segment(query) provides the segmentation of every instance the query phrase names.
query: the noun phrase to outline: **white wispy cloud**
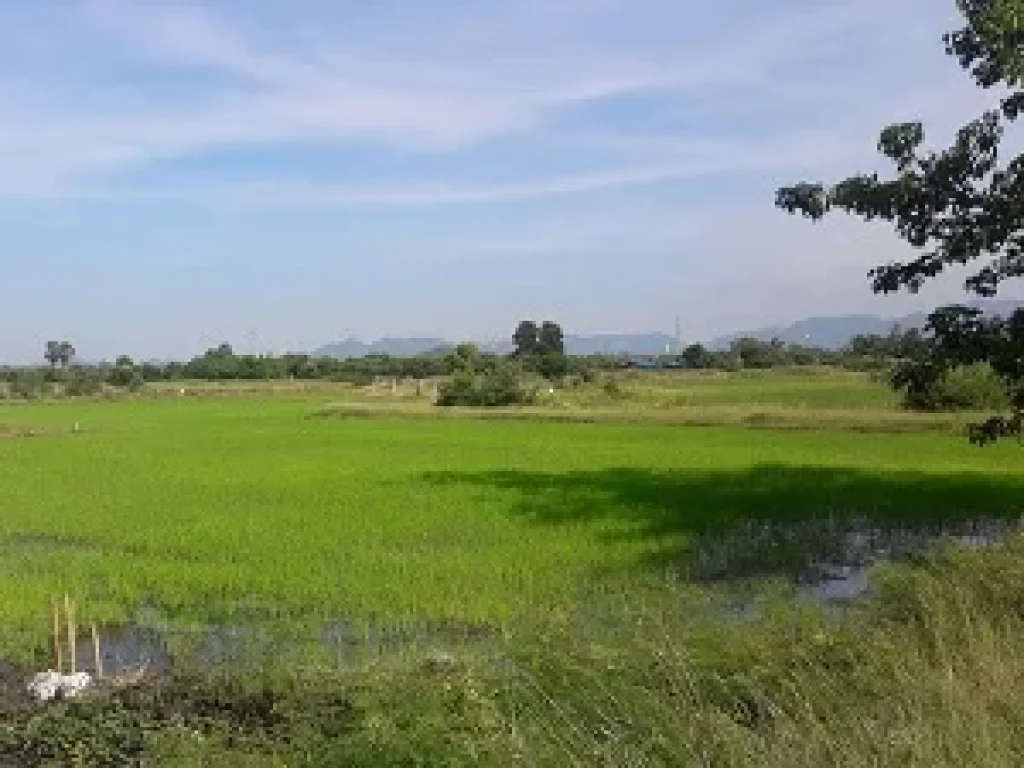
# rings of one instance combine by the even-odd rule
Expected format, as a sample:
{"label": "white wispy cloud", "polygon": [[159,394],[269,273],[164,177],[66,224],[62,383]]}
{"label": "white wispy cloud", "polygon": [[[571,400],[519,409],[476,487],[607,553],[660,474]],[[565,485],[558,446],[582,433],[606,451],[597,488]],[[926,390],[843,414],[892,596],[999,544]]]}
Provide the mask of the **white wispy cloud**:
{"label": "white wispy cloud", "polygon": [[[657,93],[680,105],[727,104],[755,92],[749,119],[776,93],[781,99],[804,67],[854,33],[868,34],[886,25],[914,16],[925,0],[909,0],[901,11],[880,0],[855,0],[804,4],[705,38],[701,29],[687,29],[669,0],[573,0],[564,4],[530,1],[514,9],[500,2],[475,13],[442,3],[435,19],[425,12],[411,19],[423,29],[378,19],[375,38],[363,39],[320,3],[293,3],[277,27],[227,4],[91,0],[66,8],[60,32],[71,56],[89,60],[74,80],[48,67],[43,56],[0,60],[0,77],[15,83],[0,114],[0,195],[27,196],[146,194],[137,184],[121,184],[118,175],[164,160],[266,145],[346,146],[355,142],[406,152],[460,152],[508,135],[531,141],[574,137],[555,124],[580,106]],[[524,181],[469,184],[419,178],[412,168],[406,182],[383,184],[370,177],[361,185],[279,179],[269,172],[257,182],[222,179],[201,183],[205,196],[221,195],[238,202],[326,205],[409,205],[499,201],[640,185],[712,174],[789,167],[791,157],[826,160],[824,152],[848,156],[827,132],[800,125],[796,113],[791,138],[783,147],[756,141],[711,147],[694,142],[688,150],[656,154],[657,142],[649,143],[642,160],[611,146],[593,152],[589,170],[556,176],[541,167],[523,170]],[[636,23],[631,35],[599,45],[578,35],[602,19]],[[659,17],[679,26],[680,45],[642,43],[657,31]],[[160,183],[149,193],[196,192],[195,186]],[[151,84],[153,80],[186,82],[168,96]]]}
{"label": "white wispy cloud", "polygon": [[[620,153],[633,143],[645,151],[644,161],[587,172],[557,175],[540,172],[521,182],[461,184],[443,181],[407,180],[393,184],[312,182],[289,180],[271,180],[239,183],[227,182],[206,182],[201,185],[163,186],[157,189],[134,188],[135,196],[178,197],[230,201],[241,204],[277,207],[382,207],[459,205],[517,201],[734,174],[815,172],[832,164],[853,162],[869,153],[841,134],[813,133],[754,142],[718,141],[692,142],[640,139],[615,141]],[[125,188],[118,188],[113,194],[123,193]]]}

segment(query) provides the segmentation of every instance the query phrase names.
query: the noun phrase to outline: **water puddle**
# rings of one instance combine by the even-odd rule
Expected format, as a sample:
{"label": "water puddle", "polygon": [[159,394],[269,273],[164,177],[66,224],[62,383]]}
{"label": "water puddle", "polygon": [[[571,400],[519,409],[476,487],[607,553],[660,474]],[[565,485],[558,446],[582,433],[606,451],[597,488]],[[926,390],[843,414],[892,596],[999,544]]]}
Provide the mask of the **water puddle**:
{"label": "water puddle", "polygon": [[[127,625],[115,627],[105,627],[99,631],[100,647],[100,664],[104,677],[128,678],[141,672],[160,675],[172,671],[174,660],[168,648],[166,635],[159,630],[141,626]],[[75,653],[75,670],[96,676],[97,670],[95,651],[91,639],[83,636],[77,639]],[[65,645],[64,654],[68,653]]]}
{"label": "water puddle", "polygon": [[775,576],[792,577],[800,586],[802,596],[826,603],[842,602],[863,596],[871,590],[870,569],[879,563],[905,561],[933,550],[945,542],[975,549],[995,545],[1020,528],[1020,520],[985,518],[924,525],[884,526],[868,521],[815,521],[796,523],[749,523],[726,532],[704,534],[695,539],[690,567],[691,579],[712,582]]}
{"label": "water puddle", "polygon": [[[486,625],[423,619],[392,623],[360,621],[345,618],[335,621],[307,635],[284,632],[275,633],[255,626],[211,626],[196,628],[131,624],[103,628],[99,632],[100,658],[104,677],[129,678],[140,673],[162,675],[182,667],[212,670],[271,656],[279,658],[318,647],[342,669],[356,666],[369,660],[430,652],[457,652],[484,645],[496,637],[496,630]],[[82,637],[76,647],[76,670],[95,674],[97,668],[92,642]]]}
{"label": "water puddle", "polygon": [[483,624],[423,619],[394,624],[360,622],[344,619],[327,626],[319,635],[319,643],[334,653],[341,663],[365,658],[367,654],[381,656],[423,651],[439,648],[462,648],[484,644],[496,636],[495,630]]}
{"label": "water puddle", "polygon": [[[755,583],[758,579],[782,576],[797,583],[796,600],[810,599],[821,604],[839,604],[862,597],[871,590],[870,569],[880,562],[907,560],[947,542],[973,548],[994,546],[1020,527],[1019,521],[983,519],[924,526],[881,526],[871,522],[824,521],[793,524],[751,523],[724,532],[708,533],[694,539],[689,577],[694,581],[709,583]],[[150,610],[142,623],[100,629],[100,656],[105,677],[130,677],[141,672],[162,675],[182,666],[210,670],[249,660],[294,655],[299,663],[311,648],[320,648],[325,660],[343,670],[371,660],[409,654],[456,653],[489,645],[498,635],[497,629],[484,624],[422,618],[399,622],[368,621],[342,617],[301,635],[250,625],[179,628],[167,624]],[[76,648],[76,669],[96,673],[93,644],[83,637]],[[758,612],[741,600],[738,613],[754,615]]]}

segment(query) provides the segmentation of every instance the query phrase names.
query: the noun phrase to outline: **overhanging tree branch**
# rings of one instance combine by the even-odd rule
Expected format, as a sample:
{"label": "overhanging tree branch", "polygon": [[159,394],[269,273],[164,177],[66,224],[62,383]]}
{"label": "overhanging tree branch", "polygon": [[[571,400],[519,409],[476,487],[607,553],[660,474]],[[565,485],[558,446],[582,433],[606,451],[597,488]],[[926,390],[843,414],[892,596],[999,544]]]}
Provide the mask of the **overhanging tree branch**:
{"label": "overhanging tree branch", "polygon": [[[967,26],[944,36],[946,48],[984,89],[999,88],[1005,91],[998,110],[990,110],[963,127],[950,147],[942,151],[925,150],[926,133],[921,123],[892,124],[881,132],[877,148],[894,166],[894,176],[883,179],[877,174],[855,175],[831,185],[805,182],[778,190],[775,204],[785,211],[817,221],[837,209],[864,219],[889,222],[900,237],[918,251],[913,259],[879,265],[868,274],[876,293],[891,293],[904,289],[915,292],[950,266],[973,266],[964,289],[979,296],[995,296],[1004,281],[1024,276],[1024,154],[1001,165],[1000,151],[1007,127],[1024,113],[1024,0],[958,0]],[[1014,413],[1009,418],[997,417],[977,427],[971,436],[982,442],[1009,434],[1021,434],[1024,409],[1024,310],[1008,320],[987,319],[970,310],[946,308],[931,316],[930,329],[934,335],[933,358],[923,361],[910,384],[923,382],[952,366],[984,360],[991,363],[1013,397]]]}

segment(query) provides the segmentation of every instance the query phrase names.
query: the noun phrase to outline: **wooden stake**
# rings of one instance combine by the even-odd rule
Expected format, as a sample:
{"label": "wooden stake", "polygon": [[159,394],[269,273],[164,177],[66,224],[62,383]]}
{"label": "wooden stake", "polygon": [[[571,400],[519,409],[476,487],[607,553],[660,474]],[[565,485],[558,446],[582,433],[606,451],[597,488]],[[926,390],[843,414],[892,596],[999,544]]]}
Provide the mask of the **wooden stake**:
{"label": "wooden stake", "polygon": [[96,678],[99,679],[103,677],[103,670],[99,632],[95,623],[91,623],[91,628],[94,656],[94,669]]}
{"label": "wooden stake", "polygon": [[67,626],[69,653],[69,673],[72,675],[76,674],[76,631],[75,624],[74,605],[69,596],[65,593],[65,607]]}
{"label": "wooden stake", "polygon": [[54,597],[51,599],[53,612],[53,658],[55,666],[55,671],[59,674],[63,674],[63,664],[61,639],[60,616],[60,608],[58,599]]}

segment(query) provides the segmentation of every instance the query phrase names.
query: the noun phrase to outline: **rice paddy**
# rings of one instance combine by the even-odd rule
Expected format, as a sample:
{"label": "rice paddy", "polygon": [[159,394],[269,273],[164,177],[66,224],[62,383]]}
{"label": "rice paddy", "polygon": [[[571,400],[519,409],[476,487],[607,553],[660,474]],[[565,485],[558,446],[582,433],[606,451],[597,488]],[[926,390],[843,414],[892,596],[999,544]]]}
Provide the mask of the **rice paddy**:
{"label": "rice paddy", "polygon": [[[1024,537],[1015,534],[1024,506],[1024,450],[1010,442],[979,450],[961,432],[969,416],[904,413],[883,386],[866,376],[822,371],[704,376],[630,374],[559,392],[537,407],[481,411],[433,407],[424,388],[382,382],[374,387],[295,383],[158,387],[121,399],[0,406],[0,663],[0,757],[21,765],[130,763],[142,755],[160,765],[858,765],[1011,766],[1024,747],[1020,697]],[[132,684],[109,683],[84,700],[39,706],[24,702],[26,676],[48,658],[51,599],[71,595],[82,627],[99,624],[105,670]],[[94,645],[78,643],[79,669],[88,669]]]}
{"label": "rice paddy", "polygon": [[[1024,509],[1024,452],[1009,444],[978,450],[947,424],[908,426],[901,433],[858,431],[827,421],[837,405],[860,412],[863,422],[883,424],[901,415],[882,386],[857,376],[772,376],[626,379],[644,408],[645,398],[677,399],[676,411],[707,403],[730,408],[759,392],[782,413],[799,411],[805,427],[799,431],[736,426],[679,426],[663,421],[618,423],[613,411],[600,423],[544,420],[566,409],[551,407],[508,413],[509,419],[425,418],[427,405],[390,413],[386,404],[360,418],[320,418],[336,401],[366,402],[365,394],[336,388],[234,397],[165,397],[7,407],[0,412],[0,464],[0,621],[19,639],[44,626],[50,596],[70,592],[94,621],[133,621],[146,612],[182,624],[262,621],[305,626],[334,621],[436,620],[498,626],[560,612],[594,589],[669,571],[688,574],[704,544],[752,524],[844,520],[896,525],[932,524],[992,517],[1015,520]],[[792,576],[768,557],[759,575]],[[577,392],[572,410],[582,418],[589,410]],[[30,425],[41,437],[22,437]]]}

